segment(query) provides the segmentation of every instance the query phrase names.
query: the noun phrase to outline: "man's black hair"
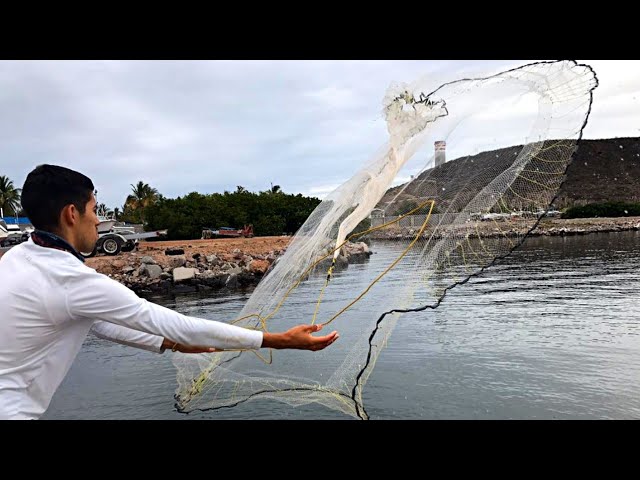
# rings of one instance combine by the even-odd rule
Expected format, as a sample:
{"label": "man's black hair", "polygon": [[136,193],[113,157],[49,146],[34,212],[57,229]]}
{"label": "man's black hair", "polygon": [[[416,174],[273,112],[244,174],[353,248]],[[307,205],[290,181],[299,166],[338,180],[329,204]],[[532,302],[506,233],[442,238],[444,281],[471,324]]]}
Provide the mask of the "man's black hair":
{"label": "man's black hair", "polygon": [[83,174],[61,166],[44,164],[38,166],[28,174],[21,193],[21,200],[22,206],[34,227],[38,229],[53,232],[58,231],[60,214],[65,205],[73,204],[81,214],[85,214],[85,208],[94,190],[94,186],[91,180]]}

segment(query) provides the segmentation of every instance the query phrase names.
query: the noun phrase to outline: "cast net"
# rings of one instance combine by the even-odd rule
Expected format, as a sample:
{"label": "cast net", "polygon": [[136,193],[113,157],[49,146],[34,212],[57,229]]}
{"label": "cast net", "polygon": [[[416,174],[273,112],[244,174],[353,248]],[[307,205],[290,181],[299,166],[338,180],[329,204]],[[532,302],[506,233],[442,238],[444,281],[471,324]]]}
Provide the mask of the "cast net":
{"label": "cast net", "polygon": [[[533,63],[481,78],[468,78],[435,85],[428,80],[390,86],[382,102],[389,138],[387,143],[347,181],[322,201],[293,238],[286,251],[260,283],[235,318],[219,319],[254,329],[281,331],[302,323],[330,324],[320,334],[336,328],[341,338],[325,350],[313,353],[294,350],[270,351],[234,351],[195,355],[175,355],[178,370],[177,409],[182,412],[232,407],[248,401],[277,400],[294,406],[316,403],[358,418],[369,418],[363,400],[364,387],[391,332],[402,315],[436,308],[450,289],[477,275],[520,245],[553,203],[587,122],[597,81],[593,69],[570,60]],[[391,246],[392,255],[367,257],[382,242]],[[425,323],[431,317],[423,313]]]}

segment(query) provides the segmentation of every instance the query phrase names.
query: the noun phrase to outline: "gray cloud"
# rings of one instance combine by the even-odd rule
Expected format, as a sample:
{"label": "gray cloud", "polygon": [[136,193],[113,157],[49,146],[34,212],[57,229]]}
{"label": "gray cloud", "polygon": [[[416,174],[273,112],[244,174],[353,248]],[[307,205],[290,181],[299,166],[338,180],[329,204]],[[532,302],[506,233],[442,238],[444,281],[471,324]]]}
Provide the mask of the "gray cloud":
{"label": "gray cloud", "polygon": [[[493,72],[527,63],[519,61],[57,61],[1,61],[0,66],[0,172],[21,186],[28,172],[41,163],[55,163],[79,170],[92,178],[99,192],[99,200],[112,207],[122,205],[132,183],[143,180],[171,198],[194,191],[205,193],[234,189],[240,184],[251,190],[265,190],[273,182],[288,192],[322,196],[349,178],[387,139],[381,112],[382,97],[392,81],[412,82],[425,74],[435,82]],[[594,65],[600,80],[592,117],[585,133],[586,137],[638,136],[638,114],[640,62],[586,62]]]}

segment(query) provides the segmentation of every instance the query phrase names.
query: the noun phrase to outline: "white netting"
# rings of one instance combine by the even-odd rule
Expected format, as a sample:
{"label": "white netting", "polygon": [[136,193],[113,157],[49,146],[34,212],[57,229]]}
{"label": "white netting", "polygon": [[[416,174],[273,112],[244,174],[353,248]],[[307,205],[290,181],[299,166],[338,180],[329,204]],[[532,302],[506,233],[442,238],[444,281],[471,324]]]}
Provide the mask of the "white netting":
{"label": "white netting", "polygon": [[[433,86],[422,80],[410,85],[393,84],[384,96],[383,107],[390,140],[364,167],[323,201],[296,234],[284,255],[258,286],[236,319],[226,319],[244,327],[281,331],[301,323],[329,323],[340,332],[340,340],[322,352],[276,351],[270,363],[250,351],[178,356],[177,408],[182,411],[228,407],[250,400],[270,398],[294,405],[316,402],[359,418],[368,418],[362,400],[362,390],[380,352],[402,312],[435,308],[449,289],[476,274],[519,245],[549,207],[557,193],[588,118],[597,81],[592,68],[569,61],[535,63],[483,78],[464,79]],[[345,265],[345,239],[355,242],[364,238],[372,242],[392,242],[398,254],[387,262],[366,264],[346,278],[332,272]],[[451,160],[441,164],[438,154],[429,154],[426,166],[407,183],[391,188],[413,159],[423,158],[436,141],[446,141],[446,154]],[[357,226],[368,232],[359,239]],[[362,227],[363,220],[372,224]]]}

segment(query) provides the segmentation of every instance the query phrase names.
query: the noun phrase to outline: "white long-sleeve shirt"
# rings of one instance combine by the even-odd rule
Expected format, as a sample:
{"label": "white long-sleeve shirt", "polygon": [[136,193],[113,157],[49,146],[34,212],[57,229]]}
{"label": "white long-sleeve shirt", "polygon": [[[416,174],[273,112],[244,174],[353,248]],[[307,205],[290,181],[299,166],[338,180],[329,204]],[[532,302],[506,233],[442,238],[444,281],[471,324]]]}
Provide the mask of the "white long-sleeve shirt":
{"label": "white long-sleeve shirt", "polygon": [[91,327],[90,332],[100,338],[105,339],[125,345],[143,349],[157,353],[163,353],[161,348],[164,338],[160,336],[146,333],[109,322],[103,321],[95,321]]}
{"label": "white long-sleeve shirt", "polygon": [[263,338],[263,333],[215,321],[186,316],[138,297],[134,292],[112,279],[88,267],[69,252],[35,245],[31,239],[12,248],[0,258],[0,419],[38,419],[48,407],[54,393],[66,375],[90,329],[98,336],[159,353],[163,337],[185,345],[231,349],[260,349]]}

